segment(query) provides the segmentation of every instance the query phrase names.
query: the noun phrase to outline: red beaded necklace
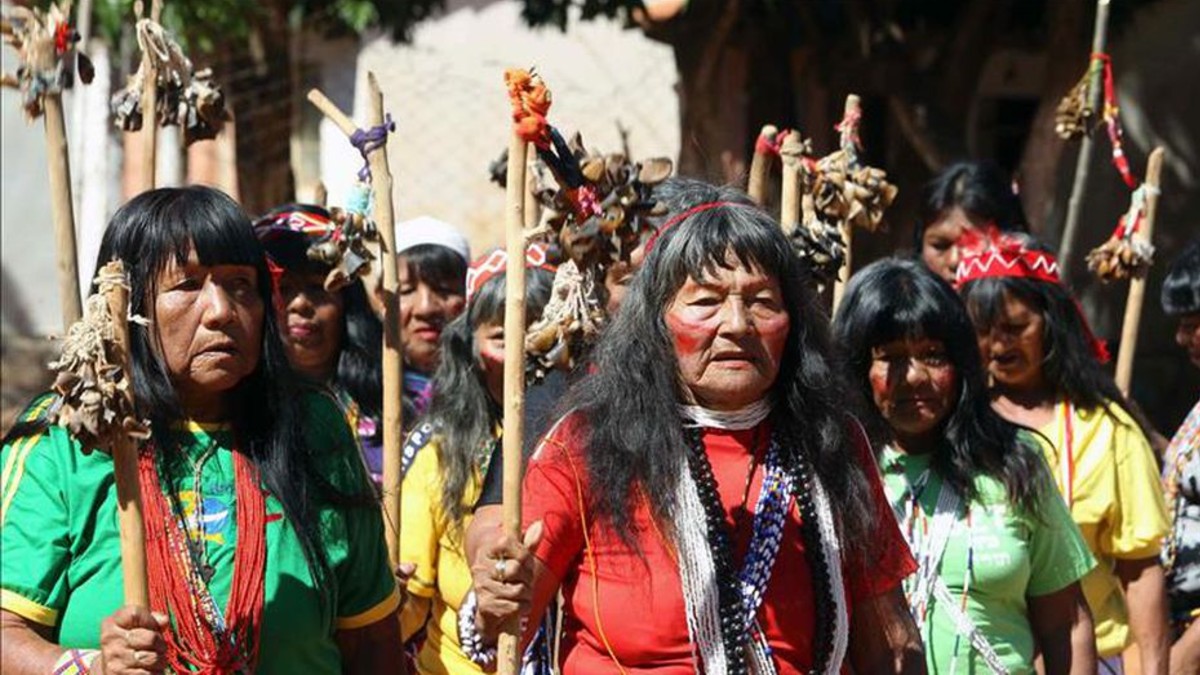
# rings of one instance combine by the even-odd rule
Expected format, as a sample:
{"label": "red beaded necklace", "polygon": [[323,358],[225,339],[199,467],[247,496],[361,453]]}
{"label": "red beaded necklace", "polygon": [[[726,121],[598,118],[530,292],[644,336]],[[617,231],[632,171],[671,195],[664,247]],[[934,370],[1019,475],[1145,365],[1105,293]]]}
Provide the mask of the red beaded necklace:
{"label": "red beaded necklace", "polygon": [[234,450],[237,542],[235,551],[233,581],[224,617],[216,616],[207,585],[189,552],[187,532],[181,518],[174,514],[162,489],[163,483],[153,447],[143,450],[139,458],[139,476],[145,511],[148,585],[152,610],[172,617],[173,629],[165,633],[168,660],[174,671],[219,675],[253,672],[257,664],[259,632],[262,620],[265,559],[265,498],[256,468],[244,454]]}

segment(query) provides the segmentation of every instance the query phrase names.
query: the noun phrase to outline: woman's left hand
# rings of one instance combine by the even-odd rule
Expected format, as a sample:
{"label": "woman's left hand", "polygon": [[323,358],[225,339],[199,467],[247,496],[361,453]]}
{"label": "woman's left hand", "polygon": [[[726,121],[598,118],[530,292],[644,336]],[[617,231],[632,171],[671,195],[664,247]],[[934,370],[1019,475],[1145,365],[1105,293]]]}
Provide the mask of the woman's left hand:
{"label": "woman's left hand", "polygon": [[541,540],[544,525],[538,520],[525,531],[523,542],[501,532],[493,541],[483,543],[481,555],[472,566],[473,583],[477,599],[476,622],[477,628],[486,642],[494,642],[503,625],[508,621],[516,620],[528,612],[532,600],[534,576],[534,558],[532,552]]}

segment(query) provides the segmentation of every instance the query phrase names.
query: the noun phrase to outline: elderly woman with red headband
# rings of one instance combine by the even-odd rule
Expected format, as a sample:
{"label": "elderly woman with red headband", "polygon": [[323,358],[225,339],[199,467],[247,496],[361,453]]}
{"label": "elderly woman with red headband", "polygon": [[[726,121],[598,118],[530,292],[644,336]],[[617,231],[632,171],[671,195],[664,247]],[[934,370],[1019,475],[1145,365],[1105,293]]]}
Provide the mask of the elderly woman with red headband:
{"label": "elderly woman with red headband", "polygon": [[1108,374],[1100,367],[1108,353],[1089,328],[1081,308],[1061,282],[1055,257],[1028,235],[990,233],[988,240],[967,255],[958,269],[958,281],[976,329],[981,351],[993,384],[993,406],[1008,420],[1042,432],[1045,453],[1064,499],[1099,565],[1083,581],[1083,589],[1095,619],[1098,652],[1103,660],[1101,672],[1119,672],[1121,652],[1132,643],[1139,647],[1142,674],[1166,674],[1168,647],[1163,569],[1158,559],[1162,542],[1169,529],[1157,464],[1146,434]]}
{"label": "elderly woman with red headband", "polygon": [[861,673],[924,672],[922,649],[899,584],[916,567],[899,532],[861,429],[850,416],[829,355],[827,322],[812,295],[810,278],[778,224],[739,192],[691,182],[649,250],[613,322],[594,351],[594,372],[574,385],[564,407],[569,413],[549,431],[531,461],[524,482],[523,511],[530,551],[500,537],[483,546],[474,570],[477,607],[459,615],[477,655],[484,655],[498,624],[527,606],[530,631],[561,588],[563,627],[559,664],[564,675],[605,672],[708,673],[840,673],[848,666]]}
{"label": "elderly woman with red headband", "polygon": [[[501,435],[504,353],[505,275],[509,262],[504,250],[496,250],[474,262],[467,273],[467,309],[446,327],[441,340],[441,359],[433,378],[434,394],[425,420],[413,431],[404,447],[401,538],[401,561],[413,571],[404,570],[408,596],[400,619],[405,641],[425,630],[415,661],[418,673],[481,673],[483,669],[468,658],[460,644],[457,613],[471,585],[470,570],[463,553],[463,538],[497,438]],[[537,320],[550,295],[554,267],[547,261],[547,250],[541,246],[530,247],[526,253],[527,281],[525,300],[528,321]]]}

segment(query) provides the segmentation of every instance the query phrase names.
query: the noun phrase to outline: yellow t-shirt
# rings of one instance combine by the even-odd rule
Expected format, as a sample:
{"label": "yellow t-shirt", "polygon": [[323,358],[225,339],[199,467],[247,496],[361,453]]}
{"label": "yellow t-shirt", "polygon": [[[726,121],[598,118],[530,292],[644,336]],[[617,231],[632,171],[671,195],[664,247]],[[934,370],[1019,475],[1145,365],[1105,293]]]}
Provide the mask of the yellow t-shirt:
{"label": "yellow t-shirt", "polygon": [[[1041,439],[1047,460],[1070,510],[1098,564],[1082,581],[1082,588],[1094,616],[1098,651],[1102,658],[1121,653],[1131,640],[1123,591],[1114,570],[1118,559],[1140,559],[1158,556],[1169,523],[1159,480],[1159,470],[1151,447],[1137,424],[1123,408],[1114,404],[1091,410],[1080,410],[1061,401],[1056,408],[1054,421],[1040,429],[1053,446]],[[1071,467],[1059,450],[1068,446],[1069,428]],[[1069,489],[1066,484],[1068,474],[1072,476]]]}
{"label": "yellow t-shirt", "polygon": [[[472,578],[463,547],[463,536],[471,518],[466,516],[460,528],[450,528],[443,517],[440,460],[440,436],[434,435],[416,453],[402,483],[402,505],[400,551],[401,562],[414,563],[416,570],[407,585],[408,594],[430,600],[430,614],[418,617],[407,611],[402,616],[402,632],[406,638],[425,626],[426,637],[416,660],[418,673],[433,675],[476,673],[485,672],[463,653],[458,638],[457,614],[463,600],[472,586]],[[477,467],[464,490],[463,503],[471,507],[478,496],[483,482]]]}

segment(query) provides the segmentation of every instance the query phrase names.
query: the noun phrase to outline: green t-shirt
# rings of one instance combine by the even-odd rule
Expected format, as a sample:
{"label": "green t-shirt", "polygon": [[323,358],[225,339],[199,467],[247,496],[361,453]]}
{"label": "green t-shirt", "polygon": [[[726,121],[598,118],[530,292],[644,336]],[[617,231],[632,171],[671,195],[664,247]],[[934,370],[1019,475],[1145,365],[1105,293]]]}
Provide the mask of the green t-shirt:
{"label": "green t-shirt", "polygon": [[[65,647],[98,649],[100,622],[124,603],[112,458],[100,451],[85,455],[63,427],[49,426],[45,432],[5,445],[0,453],[3,472],[0,490],[0,607],[54,629],[54,640]],[[340,673],[341,656],[333,637],[336,630],[366,626],[392,613],[400,602],[387,559],[380,513],[375,508],[323,508],[320,513],[322,542],[332,572],[325,602],[320,598],[297,536],[274,495],[266,498],[266,555],[264,599],[258,673]],[[206,555],[213,572],[209,588],[222,613],[230,593],[237,536],[232,433],[226,429],[190,423],[172,432],[170,440],[182,448],[189,459],[171,477],[191,527],[203,526]],[[329,396],[307,392],[304,401],[308,446],[323,464],[323,477],[343,492],[361,492],[367,480],[344,417]],[[197,526],[192,464],[214,447],[201,469],[204,521]],[[23,419],[37,419],[52,398],[44,396],[27,411]]]}
{"label": "green t-shirt", "polygon": [[[1036,518],[1010,505],[1003,485],[990,477],[979,477],[976,482],[980,500],[971,505],[970,526],[962,517],[953,524],[939,567],[939,574],[957,603],[961,597],[966,578],[968,547],[974,560],[967,600],[967,614],[988,641],[1011,674],[1034,673],[1035,639],[1028,619],[1027,598],[1052,594],[1079,580],[1096,564],[1057,491],[1047,490]],[[887,495],[895,510],[903,513],[909,484],[917,485],[930,465],[931,455],[906,455],[888,447],[881,452],[880,461]],[[954,656],[957,631],[946,610],[932,597],[923,636],[930,674],[949,672]],[[984,659],[973,649],[967,636],[958,641],[958,673],[991,673]],[[942,480],[930,471],[925,489],[920,490],[918,502],[931,527]]]}

